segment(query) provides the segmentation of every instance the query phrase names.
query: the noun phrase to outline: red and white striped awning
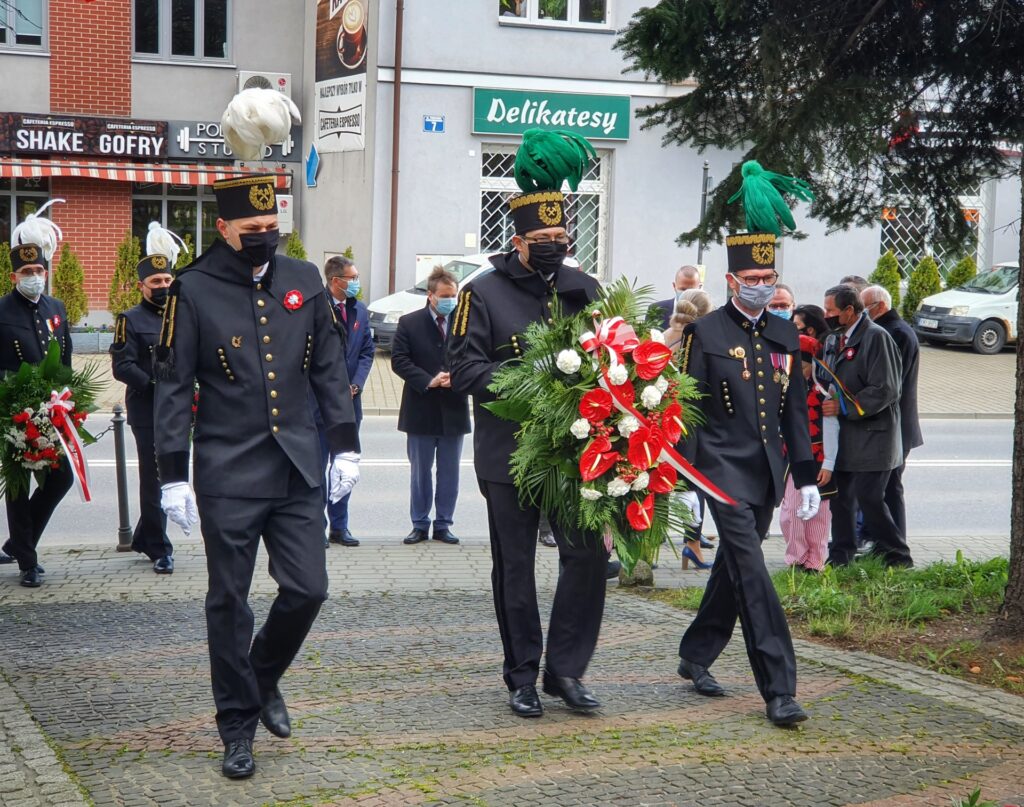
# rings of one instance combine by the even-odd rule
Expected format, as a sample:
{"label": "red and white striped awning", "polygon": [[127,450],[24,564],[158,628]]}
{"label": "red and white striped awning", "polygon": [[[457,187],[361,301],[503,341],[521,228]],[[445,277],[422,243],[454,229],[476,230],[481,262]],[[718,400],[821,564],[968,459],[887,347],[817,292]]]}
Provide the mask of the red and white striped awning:
{"label": "red and white striped awning", "polygon": [[276,187],[281,190],[290,186],[291,173],[251,167],[169,164],[134,163],[107,161],[89,161],[31,160],[15,158],[0,158],[0,178],[69,177],[91,178],[105,181],[160,183],[204,186],[211,185],[218,180],[252,174],[273,173],[276,177]]}

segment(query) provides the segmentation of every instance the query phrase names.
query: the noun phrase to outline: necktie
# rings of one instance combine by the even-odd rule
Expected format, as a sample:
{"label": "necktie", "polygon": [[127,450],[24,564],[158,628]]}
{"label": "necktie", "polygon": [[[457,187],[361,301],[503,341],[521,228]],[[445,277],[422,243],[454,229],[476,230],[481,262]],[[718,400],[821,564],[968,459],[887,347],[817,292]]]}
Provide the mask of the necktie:
{"label": "necktie", "polygon": [[345,304],[340,304],[336,306],[339,315],[343,323],[347,324],[347,312]]}
{"label": "necktie", "polygon": [[445,322],[446,319],[444,315],[437,314],[436,319],[436,323],[441,335],[443,340],[446,337]]}
{"label": "necktie", "polygon": [[847,341],[846,334],[840,336],[839,343],[839,351],[841,352],[845,349]]}

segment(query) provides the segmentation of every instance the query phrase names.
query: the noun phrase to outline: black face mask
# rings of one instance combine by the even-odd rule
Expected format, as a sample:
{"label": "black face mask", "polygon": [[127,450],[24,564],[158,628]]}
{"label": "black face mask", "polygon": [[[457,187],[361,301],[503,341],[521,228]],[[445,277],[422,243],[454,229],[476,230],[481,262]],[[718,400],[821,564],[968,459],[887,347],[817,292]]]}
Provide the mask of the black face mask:
{"label": "black face mask", "polygon": [[835,316],[829,316],[825,317],[826,324],[831,331],[836,331],[843,327],[840,323],[838,314]]}
{"label": "black face mask", "polygon": [[535,243],[529,245],[529,257],[528,262],[531,268],[540,273],[546,275],[555,272],[563,263],[568,251],[568,244],[560,244],[556,242],[549,242],[545,243]]}
{"label": "black face mask", "polygon": [[275,253],[279,242],[279,233],[277,229],[261,232],[240,234],[241,248],[239,252],[244,255],[253,267],[261,266],[269,261]]}
{"label": "black face mask", "polygon": [[169,289],[165,287],[152,289],[150,291],[150,302],[157,307],[163,308],[166,304],[169,294]]}

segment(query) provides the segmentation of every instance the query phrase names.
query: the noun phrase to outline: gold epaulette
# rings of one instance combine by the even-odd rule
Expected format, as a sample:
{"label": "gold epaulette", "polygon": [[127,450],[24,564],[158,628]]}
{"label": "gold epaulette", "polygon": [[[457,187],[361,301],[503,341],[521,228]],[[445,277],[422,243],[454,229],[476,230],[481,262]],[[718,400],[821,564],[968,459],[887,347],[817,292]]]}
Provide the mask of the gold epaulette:
{"label": "gold epaulette", "polygon": [[460,293],[458,306],[455,313],[453,333],[458,336],[465,336],[467,331],[469,315],[470,312],[472,289],[467,289]]}
{"label": "gold epaulette", "polygon": [[127,319],[123,313],[119,314],[115,322],[114,333],[114,345],[124,345],[127,340]]}
{"label": "gold epaulette", "polygon": [[168,297],[164,309],[160,334],[157,346],[170,350],[173,345],[176,309],[178,296],[180,285],[179,280],[175,279],[169,288]]}

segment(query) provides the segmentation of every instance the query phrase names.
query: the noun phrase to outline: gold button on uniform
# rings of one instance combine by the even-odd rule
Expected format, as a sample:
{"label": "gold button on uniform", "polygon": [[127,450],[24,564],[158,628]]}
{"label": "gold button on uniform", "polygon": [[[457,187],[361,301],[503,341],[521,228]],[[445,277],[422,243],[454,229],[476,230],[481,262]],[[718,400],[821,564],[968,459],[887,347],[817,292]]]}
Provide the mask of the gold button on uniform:
{"label": "gold button on uniform", "polygon": [[275,426],[272,427],[272,432],[274,433],[278,433],[279,431],[279,427],[275,425]]}
{"label": "gold button on uniform", "polygon": [[261,316],[259,321],[261,325],[266,325],[268,321],[267,317],[265,316]]}
{"label": "gold button on uniform", "polygon": [[257,283],[256,285],[256,289],[258,290],[262,290],[262,283]]}
{"label": "gold button on uniform", "polygon": [[263,343],[267,344],[271,342],[271,337],[268,335],[264,335],[262,339]]}
{"label": "gold button on uniform", "polygon": [[260,299],[258,300],[257,301],[257,306],[261,308],[265,307],[265,303],[264,300]]}
{"label": "gold button on uniform", "polygon": [[273,371],[269,371],[271,372],[268,372],[267,377],[269,380],[274,380],[276,379],[276,375]]}
{"label": "gold button on uniform", "polygon": [[273,355],[269,353],[265,354],[265,360],[270,363],[273,359]]}
{"label": "gold button on uniform", "polygon": [[270,397],[275,399],[279,396],[276,390],[271,390],[270,393]]}
{"label": "gold button on uniform", "polygon": [[271,410],[272,415],[275,416],[275,417],[279,415],[279,411],[276,407]]}

